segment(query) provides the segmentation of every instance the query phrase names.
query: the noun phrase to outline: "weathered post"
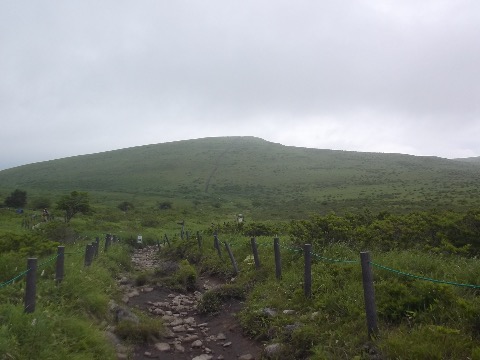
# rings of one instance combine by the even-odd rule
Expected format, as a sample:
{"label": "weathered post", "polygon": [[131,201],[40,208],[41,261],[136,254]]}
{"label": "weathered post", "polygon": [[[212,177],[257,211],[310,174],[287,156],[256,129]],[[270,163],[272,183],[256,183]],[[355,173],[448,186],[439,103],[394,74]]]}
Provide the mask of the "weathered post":
{"label": "weathered post", "polygon": [[200,234],[198,230],[196,234],[197,236],[197,241],[200,252],[202,249],[202,239]]}
{"label": "weathered post", "polygon": [[362,277],[364,293],[366,315],[368,332],[368,336],[371,338],[378,334],[377,316],[376,309],[374,289],[373,276],[372,269],[370,264],[371,260],[370,252],[361,252],[360,255],[361,259]]}
{"label": "weathered post", "polygon": [[90,264],[92,264],[95,257],[95,242],[93,242],[90,244],[91,246],[89,254],[89,258]]}
{"label": "weathered post", "polygon": [[85,253],[84,266],[88,267],[89,266],[91,265],[92,261],[92,257],[94,249],[93,248],[92,244],[87,244],[86,247]]}
{"label": "weathered post", "polygon": [[100,242],[99,237],[96,237],[95,242],[95,248],[94,246],[95,251],[94,256],[97,257],[98,257]]}
{"label": "weathered post", "polygon": [[63,280],[64,276],[64,253],[65,247],[63,246],[58,246],[57,248],[56,269],[55,279],[57,284],[58,284]]}
{"label": "weathered post", "polygon": [[105,249],[104,247],[105,252],[107,252],[109,247],[110,247],[111,241],[110,234],[106,234],[105,239]]}
{"label": "weathered post", "polygon": [[214,235],[214,248],[218,249],[217,250],[217,252],[220,258],[222,257],[219,241],[218,236],[216,235]]}
{"label": "weathered post", "polygon": [[186,233],[186,240],[189,241],[189,237],[190,237],[189,231],[186,231],[185,235]]}
{"label": "weathered post", "polygon": [[167,234],[166,235],[165,233],[164,238],[167,243],[169,248],[171,246],[170,243],[169,239],[168,238]]}
{"label": "weathered post", "polygon": [[185,230],[185,220],[182,220],[182,222],[176,224],[181,225],[181,230],[180,234],[181,240],[184,240]]}
{"label": "weathered post", "polygon": [[95,258],[97,253],[97,243],[98,242],[94,241],[91,243],[92,247],[92,258]]}
{"label": "weathered post", "polygon": [[37,258],[28,258],[27,263],[26,285],[25,292],[24,313],[32,313],[35,311],[36,301],[35,303],[36,297],[36,288]]}
{"label": "weathered post", "polygon": [[224,242],[226,248],[230,258],[234,272],[234,275],[237,275],[239,272],[237,264],[235,260],[232,252],[227,242]]}
{"label": "weathered post", "polygon": [[281,273],[281,262],[280,249],[279,238],[274,238],[274,245],[275,265],[275,269],[276,277],[277,279],[281,279],[282,274]]}
{"label": "weathered post", "polygon": [[255,236],[254,238],[253,236],[251,239],[251,246],[255,264],[255,268],[258,270],[260,267],[261,266],[259,258],[257,245]]}
{"label": "weathered post", "polygon": [[311,296],[312,275],[311,274],[311,244],[305,244],[304,247],[304,264],[305,262],[304,269],[304,293],[306,298],[310,298]]}
{"label": "weathered post", "polygon": [[84,266],[89,266],[90,264],[88,262],[88,257],[89,259],[88,255],[90,248],[91,245],[89,244],[87,244],[85,248],[84,261]]}

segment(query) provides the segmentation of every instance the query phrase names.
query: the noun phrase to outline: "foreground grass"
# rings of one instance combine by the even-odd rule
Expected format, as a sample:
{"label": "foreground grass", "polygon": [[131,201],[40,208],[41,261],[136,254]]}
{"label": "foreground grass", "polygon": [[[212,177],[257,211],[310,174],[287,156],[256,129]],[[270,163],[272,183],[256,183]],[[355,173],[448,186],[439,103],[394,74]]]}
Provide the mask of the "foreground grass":
{"label": "foreground grass", "polygon": [[[83,264],[83,246],[75,247],[66,247],[65,264],[65,278],[59,285],[55,284],[54,275],[55,271],[54,266],[55,262],[51,261],[38,270],[37,301],[35,313],[25,314],[23,308],[24,280],[20,279],[16,282],[0,288],[0,359],[116,359],[113,345],[108,342],[105,336],[105,329],[112,318],[108,308],[110,299],[114,299],[117,295],[113,273],[128,270],[130,265],[128,249],[122,246],[111,247],[107,253],[101,253],[90,268],[85,268]],[[15,258],[6,254],[3,258]]]}

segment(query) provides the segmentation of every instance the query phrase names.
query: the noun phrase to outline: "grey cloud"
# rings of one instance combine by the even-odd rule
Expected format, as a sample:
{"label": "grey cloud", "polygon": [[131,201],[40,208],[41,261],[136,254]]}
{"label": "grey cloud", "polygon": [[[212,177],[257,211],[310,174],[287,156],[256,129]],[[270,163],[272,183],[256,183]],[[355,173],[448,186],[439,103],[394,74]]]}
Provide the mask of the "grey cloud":
{"label": "grey cloud", "polygon": [[[79,153],[157,142],[214,135],[256,135],[300,146],[343,148],[348,150],[399,151],[447,156],[459,153],[479,154],[478,144],[468,138],[479,135],[480,59],[480,3],[466,0],[421,1],[381,1],[377,0],[320,2],[314,1],[163,1],[58,1],[40,2],[21,0],[0,3],[0,116],[6,124],[0,138],[5,149],[11,148],[18,137],[25,136],[49,152],[41,156],[64,156],[66,146],[51,146],[53,142],[61,143],[73,131],[79,144],[68,148]],[[387,142],[371,133],[367,136],[350,132],[359,117],[367,129],[384,123]],[[433,130],[436,139],[453,137],[457,145],[441,152],[425,133]],[[335,125],[335,137],[324,134],[318,124]],[[389,135],[388,131],[398,127],[403,130]],[[307,128],[316,123],[317,134]],[[28,162],[31,157],[24,155],[20,161]],[[461,123],[464,131],[452,125]],[[82,144],[89,144],[89,151]]]}

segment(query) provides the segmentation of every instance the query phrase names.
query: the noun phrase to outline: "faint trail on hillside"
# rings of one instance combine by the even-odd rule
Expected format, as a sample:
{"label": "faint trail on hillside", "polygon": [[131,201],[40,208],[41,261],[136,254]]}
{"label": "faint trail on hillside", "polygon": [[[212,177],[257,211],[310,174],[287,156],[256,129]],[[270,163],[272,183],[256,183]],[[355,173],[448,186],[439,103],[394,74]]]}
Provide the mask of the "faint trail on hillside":
{"label": "faint trail on hillside", "polygon": [[227,148],[219,155],[215,162],[214,167],[207,180],[206,179],[205,189],[205,193],[208,193],[208,188],[209,190],[210,183],[213,177],[217,171],[221,160],[228,151],[229,149]]}

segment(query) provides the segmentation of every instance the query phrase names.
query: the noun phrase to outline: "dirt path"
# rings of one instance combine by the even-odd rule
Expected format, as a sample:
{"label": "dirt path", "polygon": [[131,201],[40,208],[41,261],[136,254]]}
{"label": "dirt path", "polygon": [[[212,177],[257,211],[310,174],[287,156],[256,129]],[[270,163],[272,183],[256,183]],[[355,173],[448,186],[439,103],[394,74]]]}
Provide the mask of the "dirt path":
{"label": "dirt path", "polygon": [[[211,280],[201,279],[198,290],[192,293],[183,294],[166,288],[161,285],[135,287],[131,285],[124,284],[125,295],[124,302],[131,308],[136,308],[147,313],[151,316],[161,317],[167,326],[167,334],[157,342],[136,347],[134,352],[133,359],[149,359],[156,358],[164,360],[216,360],[245,360],[260,359],[262,351],[261,345],[243,336],[242,331],[234,315],[242,308],[242,303],[236,300],[225,303],[218,315],[211,315],[207,316],[198,314],[196,310],[196,305],[203,292],[215,285]],[[148,247],[136,251],[132,258],[136,268],[140,271],[155,267],[158,263],[156,247]]]}

